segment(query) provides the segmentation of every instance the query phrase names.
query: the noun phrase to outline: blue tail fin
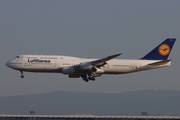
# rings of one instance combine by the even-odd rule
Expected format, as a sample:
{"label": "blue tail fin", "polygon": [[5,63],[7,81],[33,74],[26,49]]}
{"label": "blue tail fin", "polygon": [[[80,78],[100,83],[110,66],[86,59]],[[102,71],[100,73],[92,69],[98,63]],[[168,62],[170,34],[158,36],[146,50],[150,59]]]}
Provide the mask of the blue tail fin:
{"label": "blue tail fin", "polygon": [[168,57],[171,51],[176,40],[176,38],[168,38],[163,42],[150,52],[142,58],[140,59],[153,60],[167,60]]}

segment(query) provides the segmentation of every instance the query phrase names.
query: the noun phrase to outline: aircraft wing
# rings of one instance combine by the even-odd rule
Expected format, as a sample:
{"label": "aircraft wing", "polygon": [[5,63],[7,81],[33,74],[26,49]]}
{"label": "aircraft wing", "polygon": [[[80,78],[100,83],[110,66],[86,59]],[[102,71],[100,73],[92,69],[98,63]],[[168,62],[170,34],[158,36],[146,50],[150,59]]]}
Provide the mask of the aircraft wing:
{"label": "aircraft wing", "polygon": [[120,53],[118,54],[112,55],[104,58],[93,61],[89,62],[93,65],[98,66],[100,66],[98,65],[102,66],[106,64],[106,61],[108,61],[117,57],[122,54]]}
{"label": "aircraft wing", "polygon": [[101,59],[99,59],[92,61],[81,63],[79,65],[75,65],[74,67],[75,71],[80,71],[78,70],[83,71],[87,71],[87,70],[91,71],[93,68],[94,71],[98,70],[96,69],[107,64],[106,61],[108,61],[120,55],[121,55],[121,53],[119,54],[112,55]]}

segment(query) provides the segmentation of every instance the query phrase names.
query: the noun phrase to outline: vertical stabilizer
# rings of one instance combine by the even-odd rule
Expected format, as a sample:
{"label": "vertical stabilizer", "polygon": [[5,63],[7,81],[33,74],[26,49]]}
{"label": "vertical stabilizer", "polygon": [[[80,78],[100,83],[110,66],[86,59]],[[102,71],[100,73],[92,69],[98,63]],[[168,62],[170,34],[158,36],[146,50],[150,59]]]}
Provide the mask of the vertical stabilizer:
{"label": "vertical stabilizer", "polygon": [[170,53],[176,40],[176,38],[168,38],[164,41],[150,52],[142,58],[140,59],[153,60],[167,60]]}

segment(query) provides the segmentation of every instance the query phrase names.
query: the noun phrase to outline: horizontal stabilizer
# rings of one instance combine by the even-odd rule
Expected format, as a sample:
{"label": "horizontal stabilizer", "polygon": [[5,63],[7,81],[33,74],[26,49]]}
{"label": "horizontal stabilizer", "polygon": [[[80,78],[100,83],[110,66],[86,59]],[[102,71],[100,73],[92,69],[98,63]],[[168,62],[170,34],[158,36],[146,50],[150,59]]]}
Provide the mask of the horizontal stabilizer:
{"label": "horizontal stabilizer", "polygon": [[148,64],[149,65],[162,65],[167,63],[171,61],[172,60],[164,60],[160,61]]}

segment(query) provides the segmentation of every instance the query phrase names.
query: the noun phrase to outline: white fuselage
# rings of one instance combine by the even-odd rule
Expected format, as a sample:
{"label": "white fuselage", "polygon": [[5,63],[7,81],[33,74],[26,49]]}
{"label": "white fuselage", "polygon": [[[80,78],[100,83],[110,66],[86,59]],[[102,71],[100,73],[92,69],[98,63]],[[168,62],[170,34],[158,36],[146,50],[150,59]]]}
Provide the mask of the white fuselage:
{"label": "white fuselage", "polygon": [[[14,59],[6,63],[7,66],[16,70],[22,71],[33,72],[45,72],[58,73],[62,73],[62,69],[65,67],[79,65],[79,64],[96,60],[97,59],[83,58],[73,57],[67,56],[63,56],[45,55],[22,55],[18,56]],[[168,63],[159,65],[147,65],[156,62],[160,61],[158,60],[138,60],[118,59],[113,59],[106,62],[108,63],[104,65],[105,66],[100,67],[100,71],[97,71],[97,74],[121,74],[135,72],[152,69],[163,67],[170,66],[171,62],[170,60]]]}

